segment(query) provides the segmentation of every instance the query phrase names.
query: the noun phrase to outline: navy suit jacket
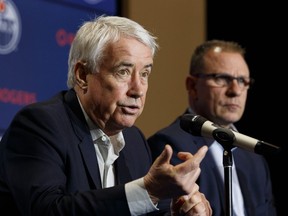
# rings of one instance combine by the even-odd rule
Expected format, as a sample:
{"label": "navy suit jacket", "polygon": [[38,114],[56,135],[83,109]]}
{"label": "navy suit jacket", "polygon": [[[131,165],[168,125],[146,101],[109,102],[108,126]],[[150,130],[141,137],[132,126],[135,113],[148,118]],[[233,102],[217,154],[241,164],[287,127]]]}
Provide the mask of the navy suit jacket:
{"label": "navy suit jacket", "polygon": [[[276,215],[273,200],[269,170],[266,162],[263,156],[238,148],[233,151],[234,162],[236,165],[237,173],[244,199],[245,208],[248,216],[271,216]],[[165,128],[164,128],[147,139],[152,153],[153,158],[157,157],[166,144],[170,144],[174,151],[171,163],[176,164],[180,162],[176,154],[180,151],[190,152],[194,154],[201,146],[206,145],[205,140],[201,137],[194,136],[186,132],[180,128],[180,118],[177,118],[172,124]],[[198,179],[198,183],[200,187],[200,191],[204,193],[206,197],[210,202],[214,216],[225,216],[224,185],[211,154],[208,151],[201,164],[201,173]]]}
{"label": "navy suit jacket", "polygon": [[95,216],[100,215],[130,215],[125,193],[124,184],[130,181],[144,176],[150,168],[152,160],[149,148],[145,138],[140,130],[135,127],[124,129],[123,133],[126,144],[115,164],[117,180],[117,186],[101,190],[101,183],[96,154],[90,133],[74,90],[61,92],[53,98],[48,101],[30,105],[21,110],[15,117],[2,139],[0,147],[0,210],[8,215],[61,215],[78,216],[91,215]]}

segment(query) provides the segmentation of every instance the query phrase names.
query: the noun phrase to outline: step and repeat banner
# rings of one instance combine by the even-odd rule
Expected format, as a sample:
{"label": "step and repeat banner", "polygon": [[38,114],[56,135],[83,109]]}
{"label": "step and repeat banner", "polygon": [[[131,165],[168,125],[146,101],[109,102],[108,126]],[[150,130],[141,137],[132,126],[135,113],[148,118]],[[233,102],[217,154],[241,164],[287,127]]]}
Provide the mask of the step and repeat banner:
{"label": "step and repeat banner", "polygon": [[0,102],[0,138],[16,113],[20,109],[25,105],[46,99],[50,97],[60,90],[67,88],[66,85],[68,54],[71,43],[78,28],[83,22],[104,14],[109,15],[119,15],[119,5],[118,0],[0,0]]}

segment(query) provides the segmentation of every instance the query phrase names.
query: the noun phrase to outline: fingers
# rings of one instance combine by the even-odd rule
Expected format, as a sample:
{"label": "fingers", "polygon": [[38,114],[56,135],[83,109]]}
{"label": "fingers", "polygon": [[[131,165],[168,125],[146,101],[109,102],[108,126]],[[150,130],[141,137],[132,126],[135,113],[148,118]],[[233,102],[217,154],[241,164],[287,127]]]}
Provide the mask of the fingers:
{"label": "fingers", "polygon": [[[201,216],[211,216],[212,214],[212,210],[209,201],[208,201],[203,193],[198,192],[198,194],[192,196],[190,202],[194,203],[190,205],[193,206],[189,209],[189,207],[186,207],[190,210],[186,211],[186,213],[184,208],[185,216],[196,216],[194,215]],[[191,201],[192,200],[194,201]]]}
{"label": "fingers", "polygon": [[175,166],[177,173],[182,173],[182,175],[184,175],[188,173],[192,173],[190,174],[194,175],[194,179],[199,177],[200,171],[200,164],[203,159],[205,156],[208,150],[208,148],[207,146],[203,146],[198,150],[196,154],[192,155],[191,153],[184,152],[180,152],[178,153],[178,157],[183,160],[184,160],[184,162]]}
{"label": "fingers", "polygon": [[202,206],[198,207],[200,206],[197,204],[201,204],[202,199],[203,199],[199,191],[198,191],[194,193],[190,198],[186,196],[187,197],[183,196],[184,202],[180,209],[180,212],[185,213],[189,211],[190,209],[194,208],[194,211],[198,211],[203,209],[199,207],[204,207]]}
{"label": "fingers", "polygon": [[160,155],[159,155],[150,168],[149,172],[144,176],[144,185],[149,195],[153,200],[166,198],[170,198],[174,196],[179,196],[179,194],[183,191],[179,191],[179,189],[178,182],[175,182],[175,175],[176,175],[172,165],[170,164],[170,160],[173,152],[171,146],[167,145],[166,145],[164,149]]}
{"label": "fingers", "polygon": [[203,146],[195,153],[197,154],[192,155],[191,153],[185,152],[179,152],[178,155],[179,158],[185,161],[191,159],[192,157],[195,163],[196,164],[200,164],[203,159],[205,156],[208,150],[208,147],[207,146]]}
{"label": "fingers", "polygon": [[167,144],[161,154],[157,158],[154,163],[155,165],[160,166],[162,164],[168,163],[169,165],[172,155],[173,152],[171,146],[168,145]]}
{"label": "fingers", "polygon": [[197,184],[195,183],[201,172],[200,163],[205,156],[208,149],[206,145],[198,150],[198,151],[194,156],[190,153],[183,153],[185,152],[179,154],[185,161],[175,166],[170,163],[173,151],[170,145],[166,145],[162,152],[154,162],[150,168],[149,172],[144,176],[144,185],[150,197],[159,199],[178,197],[184,195],[190,194],[195,191],[194,188]]}
{"label": "fingers", "polygon": [[212,214],[212,210],[209,202],[206,198],[205,195],[198,191],[189,196],[183,196],[178,199],[172,207],[171,209],[173,213],[173,216],[179,216],[183,215],[188,216],[196,216],[194,215],[201,216],[211,216]]}

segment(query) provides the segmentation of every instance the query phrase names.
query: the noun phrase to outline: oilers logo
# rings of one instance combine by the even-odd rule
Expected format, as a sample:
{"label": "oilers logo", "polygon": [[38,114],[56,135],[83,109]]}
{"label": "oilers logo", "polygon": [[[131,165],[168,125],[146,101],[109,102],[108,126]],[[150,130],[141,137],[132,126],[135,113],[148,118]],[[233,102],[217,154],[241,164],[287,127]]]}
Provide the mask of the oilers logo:
{"label": "oilers logo", "polygon": [[13,0],[0,0],[0,54],[4,54],[2,55],[8,54],[12,52],[16,49],[21,37],[21,22],[20,18],[19,13],[16,6],[12,1]]}

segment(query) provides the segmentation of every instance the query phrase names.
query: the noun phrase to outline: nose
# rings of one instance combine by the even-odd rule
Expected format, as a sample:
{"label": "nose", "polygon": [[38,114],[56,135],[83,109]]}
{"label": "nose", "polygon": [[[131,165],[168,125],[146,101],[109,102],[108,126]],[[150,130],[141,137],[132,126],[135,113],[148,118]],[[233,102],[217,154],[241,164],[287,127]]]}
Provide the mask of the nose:
{"label": "nose", "polygon": [[138,98],[143,97],[147,89],[148,85],[148,83],[144,82],[143,81],[138,73],[135,73],[134,76],[131,77],[131,80],[128,93],[129,95],[130,96],[134,98]]}
{"label": "nose", "polygon": [[240,84],[236,78],[235,78],[232,80],[231,81],[228,87],[227,93],[230,95],[240,95],[244,89],[244,86]]}

